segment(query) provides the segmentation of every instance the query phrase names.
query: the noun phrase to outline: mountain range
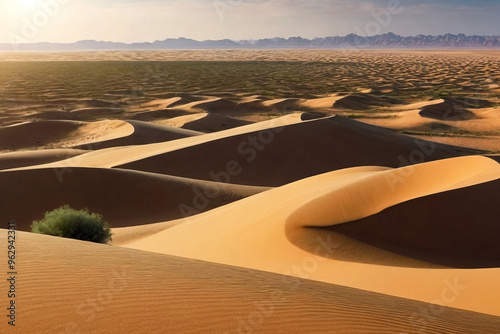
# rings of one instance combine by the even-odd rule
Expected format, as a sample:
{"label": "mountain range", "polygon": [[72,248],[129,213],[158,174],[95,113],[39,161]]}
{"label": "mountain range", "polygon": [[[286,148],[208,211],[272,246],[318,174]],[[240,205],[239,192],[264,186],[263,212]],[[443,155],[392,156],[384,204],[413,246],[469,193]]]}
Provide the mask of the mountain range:
{"label": "mountain range", "polygon": [[259,39],[255,40],[241,40],[237,41],[228,39],[199,41],[185,38],[171,38],[160,41],[135,43],[125,43],[89,40],[84,40],[73,43],[51,43],[47,42],[31,43],[0,43],[0,50],[114,50],[189,49],[237,49],[241,48],[260,49],[289,48],[333,49],[342,48],[500,48],[500,36],[468,36],[464,34],[448,34],[434,36],[430,35],[402,36],[392,33],[365,37],[354,34],[350,34],[342,37],[341,36],[307,39],[300,37]]}

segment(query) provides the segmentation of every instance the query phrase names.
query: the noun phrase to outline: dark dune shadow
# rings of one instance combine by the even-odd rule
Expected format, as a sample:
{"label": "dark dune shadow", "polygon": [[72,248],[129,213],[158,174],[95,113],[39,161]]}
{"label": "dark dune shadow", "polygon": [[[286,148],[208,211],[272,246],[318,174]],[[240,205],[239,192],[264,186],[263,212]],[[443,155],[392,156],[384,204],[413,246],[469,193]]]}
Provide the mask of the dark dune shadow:
{"label": "dark dune shadow", "polygon": [[319,256],[342,261],[401,267],[430,268],[442,267],[463,268],[500,268],[500,195],[500,179],[493,181],[418,198],[392,206],[378,213],[359,220],[328,227],[299,227],[293,218],[287,223],[286,232],[288,239],[298,247]]}
{"label": "dark dune shadow", "polygon": [[[330,227],[324,230],[337,233],[370,245],[411,258],[439,265],[460,268],[485,268],[500,267],[500,179],[490,182],[418,198],[391,207],[377,214],[355,221]],[[355,257],[348,257],[343,260],[356,261]]]}

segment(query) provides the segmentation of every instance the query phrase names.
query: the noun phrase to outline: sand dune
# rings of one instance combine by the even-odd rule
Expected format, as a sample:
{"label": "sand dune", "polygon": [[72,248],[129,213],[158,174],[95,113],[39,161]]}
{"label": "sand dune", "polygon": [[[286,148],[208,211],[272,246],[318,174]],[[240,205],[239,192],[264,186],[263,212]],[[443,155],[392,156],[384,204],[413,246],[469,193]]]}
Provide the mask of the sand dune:
{"label": "sand dune", "polygon": [[490,101],[474,99],[474,100],[467,99],[449,98],[444,97],[442,103],[431,105],[429,105],[422,108],[420,114],[423,117],[434,118],[434,119],[455,121],[460,120],[469,120],[475,117],[474,113],[467,109],[468,108],[491,107],[492,105]]}
{"label": "sand dune", "polygon": [[[349,167],[368,165],[395,167],[475,153],[476,151],[422,141],[341,117],[336,117],[301,121],[299,114],[291,117],[248,125],[216,133],[177,140],[170,142],[97,151],[82,155],[77,161],[73,160],[39,166],[44,168],[64,166],[87,167],[116,167],[198,179],[249,185],[276,186],[282,185],[317,174]],[[385,147],[384,151],[380,152],[379,147]],[[195,157],[196,163],[191,163]]]}
{"label": "sand dune", "polygon": [[22,118],[28,121],[53,120],[67,120],[80,121],[84,121],[87,117],[66,111],[45,111],[43,112],[39,112],[35,113],[27,114]]}
{"label": "sand dune", "polygon": [[101,142],[108,141],[129,136],[134,133],[134,128],[131,123],[115,120],[104,120],[106,121],[90,122],[86,123],[84,122],[80,122],[80,126],[64,140],[61,144],[71,147],[82,146],[86,145],[90,146],[95,142]]}
{"label": "sand dune", "polygon": [[240,134],[256,132],[276,128],[280,128],[287,125],[301,123],[301,114],[292,114],[283,117],[231,129],[214,133],[206,134],[202,136],[195,136],[168,142],[128,147],[118,147],[99,150],[85,154],[78,158],[51,164],[27,167],[24,169],[31,168],[51,168],[78,167],[116,167],[119,165],[139,160],[172,151],[179,150],[206,143],[233,137]]}
{"label": "sand dune", "polygon": [[[101,108],[111,108],[111,109],[120,107],[121,103],[118,103],[114,101],[109,101],[98,99],[85,99],[81,101],[85,104],[90,107]],[[58,104],[60,103],[58,100]]]}
{"label": "sand dune", "polygon": [[156,109],[163,109],[170,108],[174,107],[178,105],[188,104],[189,103],[197,100],[197,99],[191,96],[186,97],[186,96],[180,97],[182,96],[176,96],[178,97],[174,97],[166,99],[158,99],[145,103],[141,104],[141,107],[153,107]]}
{"label": "sand dune", "polygon": [[363,110],[369,107],[373,106],[384,107],[391,106],[395,104],[402,104],[402,102],[397,100],[393,98],[385,97],[384,96],[380,97],[373,95],[361,93],[351,94],[337,100],[333,103],[333,108]]}
{"label": "sand dune", "polygon": [[43,218],[44,213],[66,204],[78,209],[87,208],[91,211],[101,213],[108,222],[114,227],[146,224],[180,218],[218,207],[265,190],[265,188],[218,184],[214,182],[199,181],[168,176],[114,169],[91,169],[66,167],[57,169],[36,169],[10,172],[0,171],[0,184],[11,191],[0,193],[2,207],[0,218],[5,221],[16,219],[20,230],[29,230],[33,220]]}
{"label": "sand dune", "polygon": [[[334,117],[303,122],[268,131],[247,132],[222,139],[207,141],[198,144],[158,153],[146,158],[113,165],[121,168],[132,169],[200,179],[213,179],[219,175],[223,180],[240,184],[278,186],[310,176],[338,169],[356,166],[371,165],[396,167],[408,164],[452,157],[472,153],[458,148],[420,141],[392,132],[340,117]],[[227,164],[232,161],[235,169],[233,175],[227,174]],[[193,157],[197,157],[198,164],[189,164]],[[241,127],[242,132],[247,127]],[[378,149],[384,147],[383,152]]]}
{"label": "sand dune", "polygon": [[61,120],[52,120],[50,121],[29,122],[17,125],[0,128],[0,139],[3,144],[0,149],[7,150],[15,150],[39,147],[72,147],[78,149],[93,150],[117,146],[140,145],[167,141],[194,136],[202,134],[198,132],[138,121],[126,121],[111,120],[95,122],[81,122]]}
{"label": "sand dune", "polygon": [[0,128],[0,149],[9,150],[16,150],[32,148],[49,147],[69,147],[91,143],[97,140],[109,140],[131,134],[133,131],[133,126],[123,121],[113,120],[87,123],[85,122],[56,120],[52,121],[44,121],[23,123],[18,125],[5,127]]}
{"label": "sand dune", "polygon": [[68,121],[41,121],[43,122],[29,123],[25,123],[13,126],[4,127],[0,128],[0,150],[18,150],[57,143],[65,139],[69,134],[77,129],[80,125],[80,123]]}
{"label": "sand dune", "polygon": [[283,99],[277,99],[269,100],[262,102],[263,105],[273,110],[279,110],[277,111],[287,112],[289,109],[298,108],[303,101],[304,103],[304,99],[294,98],[285,98]]}
{"label": "sand dune", "polygon": [[500,151],[500,137],[495,135],[493,136],[489,136],[479,137],[474,135],[470,136],[464,135],[466,136],[450,137],[448,138],[439,133],[435,136],[431,135],[416,135],[415,137],[419,138],[419,139],[432,141],[450,145],[457,145],[473,149],[481,149],[488,152],[492,153]]}
{"label": "sand dune", "polygon": [[[0,53],[0,59],[33,60],[37,62],[0,62],[0,221],[17,223],[16,253],[18,330],[23,333],[357,333],[488,333],[500,334],[500,249],[498,245],[500,208],[500,112],[498,51],[320,50],[222,50],[152,51]],[[28,233],[32,221],[64,204],[101,213],[113,228],[113,245],[101,245]],[[0,228],[0,240],[7,240],[6,230]]]}
{"label": "sand dune", "polygon": [[50,149],[52,150],[29,151],[13,152],[0,154],[0,170],[10,169],[35,165],[44,164],[76,157],[87,152],[86,150],[66,149]]}
{"label": "sand dune", "polygon": [[220,113],[226,111],[234,111],[238,105],[236,103],[222,98],[209,98],[205,100],[192,102],[184,105],[178,105],[177,108],[188,109],[195,109],[200,110],[206,112],[213,112]]}
{"label": "sand dune", "polygon": [[488,155],[486,156],[500,163],[500,155]]}
{"label": "sand dune", "polygon": [[168,119],[174,118],[187,115],[193,114],[184,110],[170,109],[160,109],[162,110],[146,111],[137,113],[131,117],[133,120],[146,121],[152,121]]}
{"label": "sand dune", "polygon": [[[497,181],[500,177],[500,165],[490,159],[482,157],[461,157],[392,170],[378,167],[361,167],[328,173],[278,188],[191,218],[186,223],[182,223],[141,239],[130,242],[120,242],[120,234],[128,229],[116,229],[116,243],[126,247],[279,273],[326,282],[432,303],[439,301],[439,292],[446,287],[443,282],[457,280],[467,287],[467,291],[454,300],[453,307],[489,314],[500,315],[500,299],[491,298],[491,290],[498,288],[495,278],[499,273],[499,268],[476,271],[441,269],[431,262],[423,262],[395,252],[388,252],[371,246],[368,253],[366,245],[323,228],[312,229],[311,226],[322,227],[344,223],[349,226],[350,221],[371,215],[414,198],[425,198],[430,195],[477,185],[498,187]],[[460,225],[460,217],[452,216],[459,221],[435,220],[436,228],[454,234],[453,222]],[[480,232],[498,235],[498,226],[487,222]],[[498,201],[481,192],[481,199],[490,203],[483,208],[492,209]],[[480,247],[480,238],[471,237],[462,247]],[[463,238],[462,231],[457,231],[457,235],[448,239],[454,240]],[[395,184],[391,183],[392,178],[403,178],[403,182]],[[405,232],[398,226],[402,239]],[[425,245],[425,240],[420,240],[421,246]],[[497,255],[499,247],[493,246]],[[450,171],[443,175],[442,170]],[[496,212],[484,212],[492,215]]]}
{"label": "sand dune", "polygon": [[[349,180],[347,189],[341,180],[336,187],[329,186],[326,196],[317,192],[315,196],[293,213],[289,219],[289,224],[303,226],[316,226],[314,227],[337,225],[372,215],[396,204],[420,197],[432,194],[470,186],[500,178],[500,165],[491,159],[484,157],[460,157],[462,158],[447,159],[398,169],[373,175],[369,174],[353,181]],[[366,186],[356,187],[351,185],[358,182]],[[440,170],[446,170],[447,174],[440,174]],[[382,192],[391,196],[379,196]]]}
{"label": "sand dune", "polygon": [[130,135],[119,138],[91,143],[74,147],[77,148],[81,148],[94,150],[118,146],[141,145],[162,142],[200,135],[202,133],[194,131],[187,130],[139,121],[135,121],[131,120],[126,122],[133,126],[133,131]]}
{"label": "sand dune", "polygon": [[268,111],[272,109],[263,103],[271,99],[263,96],[255,95],[251,95],[253,96],[248,96],[241,99],[238,103],[237,107],[238,111],[243,111],[247,112],[252,111]]}
{"label": "sand dune", "polygon": [[[369,117],[359,117],[360,121],[382,127],[391,128],[418,138],[451,145],[466,147],[497,153],[500,149],[500,113],[498,107],[484,107],[476,108],[482,103],[489,104],[483,100],[471,99],[452,99],[447,102],[443,99],[438,99],[389,108],[385,113]],[[452,103],[453,100],[462,101],[457,104]],[[464,108],[465,103],[472,107]]]}
{"label": "sand dune", "polygon": [[341,96],[333,96],[331,97],[319,98],[306,100],[301,102],[300,105],[307,108],[316,109],[326,109],[333,108],[335,104],[338,100],[344,98]]}
{"label": "sand dune", "polygon": [[465,188],[439,193],[416,199],[393,206],[377,214],[362,219],[358,221],[331,227],[331,230],[385,249],[427,261],[432,261],[454,267],[500,267],[500,249],[497,236],[500,231],[500,225],[497,220],[500,215],[500,200],[496,197],[486,195],[500,192],[500,181],[496,180]]}
{"label": "sand dune", "polygon": [[476,118],[476,114],[470,109],[487,108],[493,107],[494,103],[488,100],[484,100],[476,98],[458,98],[444,97],[441,103],[426,106],[421,109],[420,116],[425,117],[432,118],[446,121],[447,120],[453,121],[468,120]]}
{"label": "sand dune", "polygon": [[433,100],[428,100],[420,102],[410,103],[408,104],[395,106],[394,110],[400,111],[404,111],[419,110],[425,107],[426,107],[442,103],[445,101],[442,99],[431,99]]}
{"label": "sand dune", "polygon": [[207,133],[215,132],[238,127],[241,126],[250,124],[253,122],[231,118],[226,116],[213,113],[199,113],[195,114],[182,116],[163,121],[158,121],[157,123],[181,128],[196,131]]}
{"label": "sand dune", "polygon": [[[18,248],[23,257],[22,293],[18,296],[18,312],[23,314],[16,327],[19,331],[44,333],[76,331],[98,333],[150,333],[157,332],[180,333],[290,333],[294,332],[309,333],[351,332],[358,333],[409,333],[421,330],[434,333],[453,333],[462,334],[476,332],[491,334],[498,332],[499,318],[445,307],[441,309],[438,317],[426,317],[422,310],[429,310],[426,304],[400,298],[302,279],[296,279],[275,274],[132,250],[19,232]],[[6,240],[6,230],[0,230],[1,239]]]}
{"label": "sand dune", "polygon": [[[370,124],[382,122],[394,130],[404,131],[418,138],[427,137],[438,142],[496,152],[500,149],[493,141],[500,138],[497,121],[476,123],[483,119],[480,109],[490,108],[493,115],[500,102],[498,95],[498,51],[439,51],[393,50],[389,52],[381,50],[238,50],[143,51],[76,52],[47,54],[32,52],[15,55],[16,60],[39,59],[36,63],[13,62],[0,64],[5,79],[0,86],[2,91],[0,125],[10,125],[23,121],[62,119],[85,121],[110,118],[123,120],[132,119],[146,121],[161,120],[193,113],[212,112],[251,121],[261,121],[287,112],[309,111],[332,115],[336,113],[358,119]],[[402,111],[415,107],[415,103],[428,103],[442,97],[439,107],[423,107],[424,121],[454,122],[461,120],[457,130],[431,137],[428,131],[411,128],[415,125],[404,126]],[[87,67],[75,62],[45,62],[55,57],[61,61],[77,57],[81,60],[128,59],[145,60],[134,64],[127,62],[89,62]],[[94,73],[108,73],[112,80],[100,82],[101,75],[87,76]],[[170,61],[175,61],[176,71],[168,71]],[[494,137],[494,140],[476,140],[482,136]],[[239,63],[243,60],[260,60],[254,63]],[[9,59],[9,53],[3,53],[0,59]],[[392,118],[398,118],[397,124],[392,128]],[[233,61],[228,63],[217,63],[212,60]],[[156,60],[156,67],[146,60]],[[26,71],[32,73],[32,77],[24,75]]]}
{"label": "sand dune", "polygon": [[472,110],[472,111],[476,116],[477,117],[483,119],[487,119],[491,122],[494,120],[498,121],[500,118],[500,111],[497,106],[492,108],[481,108]]}
{"label": "sand dune", "polygon": [[74,117],[78,119],[107,119],[117,117],[115,116],[123,112],[124,110],[120,108],[114,108],[96,107],[94,108],[84,108],[72,110],[70,113],[72,115],[69,117]]}

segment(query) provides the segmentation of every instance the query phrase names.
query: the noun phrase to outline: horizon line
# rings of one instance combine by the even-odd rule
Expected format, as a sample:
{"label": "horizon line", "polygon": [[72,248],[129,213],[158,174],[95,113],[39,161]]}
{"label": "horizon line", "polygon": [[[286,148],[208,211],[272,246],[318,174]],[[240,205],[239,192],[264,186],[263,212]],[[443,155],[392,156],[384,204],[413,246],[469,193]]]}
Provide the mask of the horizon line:
{"label": "horizon line", "polygon": [[234,39],[228,38],[199,40],[183,36],[179,37],[167,37],[161,40],[156,40],[152,42],[146,41],[141,41],[129,42],[105,40],[89,39],[83,39],[70,42],[45,41],[22,43],[4,42],[0,42],[0,45],[14,45],[12,44],[23,45],[48,44],[74,44],[82,42],[91,42],[110,43],[130,45],[137,44],[152,44],[169,40],[181,40],[183,39],[198,42],[203,42],[214,41],[218,42],[223,41],[230,41],[235,43],[242,42],[282,39],[287,40],[295,38],[300,38],[306,40],[313,41],[318,39],[335,38],[344,38],[352,35],[357,37],[366,38],[371,38],[379,36],[392,35],[405,38],[424,36],[429,37],[436,37],[449,35],[471,37],[481,37],[500,38],[500,35],[476,35],[478,34],[468,35],[464,33],[429,34],[405,35],[400,35],[389,31],[388,33],[373,35],[362,36],[355,33],[350,33],[346,35],[334,35],[321,37],[307,38],[300,36],[281,37],[279,36],[250,39]]}

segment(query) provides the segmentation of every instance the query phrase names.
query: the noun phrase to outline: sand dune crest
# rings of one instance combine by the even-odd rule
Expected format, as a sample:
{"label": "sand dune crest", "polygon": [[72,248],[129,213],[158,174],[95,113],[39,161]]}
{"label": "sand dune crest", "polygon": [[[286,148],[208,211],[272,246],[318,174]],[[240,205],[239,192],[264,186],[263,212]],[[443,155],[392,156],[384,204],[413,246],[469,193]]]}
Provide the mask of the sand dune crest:
{"label": "sand dune crest", "polygon": [[[400,254],[371,247],[367,252],[367,247],[352,239],[339,237],[325,229],[311,229],[306,226],[329,225],[342,222],[349,224],[350,220],[361,215],[370,216],[386,206],[393,207],[414,197],[425,198],[435,192],[449,191],[453,189],[466,189],[477,184],[485,184],[500,177],[500,167],[495,161],[482,157],[464,157],[416,165],[410,174],[410,167],[393,170],[377,167],[360,167],[332,172],[296,182],[205,213],[145,238],[124,243],[120,242],[121,230],[117,229],[117,244],[127,247],[280,273],[363,289],[432,303],[436,291],[449,274],[448,269],[440,269],[431,263],[427,264],[427,270],[419,270],[425,263]],[[454,303],[454,307],[486,313],[499,315],[498,301],[487,304],[482,302],[494,285],[494,277],[500,269],[496,268],[480,272],[467,270],[455,271],[454,276],[469,287],[468,293]],[[408,180],[393,192],[385,176],[392,173],[396,175],[403,171]],[[306,260],[315,268],[306,272],[290,270]],[[336,249],[343,252],[352,252],[351,261],[345,261],[345,254],[337,258]],[[480,275],[483,283],[480,287],[474,284]],[[442,170],[447,170],[451,175],[443,177]],[[344,196],[336,196],[342,187]],[[344,201],[345,205],[337,205],[336,200]],[[370,272],[370,279],[365,279],[365,272]],[[398,285],[386,283],[398,281]],[[254,207],[262,208],[255,212]]]}

